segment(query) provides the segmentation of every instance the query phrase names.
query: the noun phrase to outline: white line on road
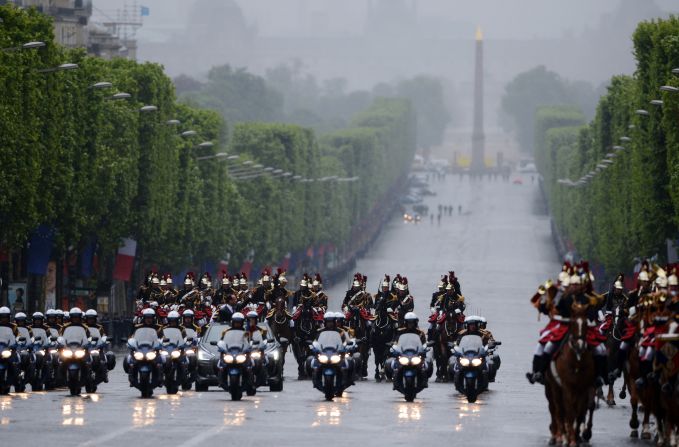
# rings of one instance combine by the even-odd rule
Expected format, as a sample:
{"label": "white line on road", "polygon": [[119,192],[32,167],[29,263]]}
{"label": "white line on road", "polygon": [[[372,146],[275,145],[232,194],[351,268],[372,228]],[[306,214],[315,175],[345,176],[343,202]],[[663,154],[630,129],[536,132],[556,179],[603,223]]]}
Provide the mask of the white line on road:
{"label": "white line on road", "polygon": [[196,446],[200,444],[204,441],[212,437],[217,435],[223,431],[227,427],[223,426],[217,426],[194,437],[179,445],[178,447],[191,447]]}
{"label": "white line on road", "polygon": [[78,447],[82,447],[97,446],[123,435],[138,428],[134,426],[130,426],[109,433],[93,439],[91,439],[82,443],[78,444]]}

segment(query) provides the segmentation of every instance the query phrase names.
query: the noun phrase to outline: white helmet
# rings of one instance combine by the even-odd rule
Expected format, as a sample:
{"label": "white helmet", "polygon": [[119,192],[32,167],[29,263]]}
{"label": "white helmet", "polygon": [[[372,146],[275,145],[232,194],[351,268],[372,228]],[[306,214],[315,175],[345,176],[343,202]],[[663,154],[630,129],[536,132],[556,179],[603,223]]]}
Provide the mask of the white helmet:
{"label": "white helmet", "polygon": [[186,309],[183,313],[183,316],[188,316],[193,317],[194,315],[194,311],[190,309]]}
{"label": "white helmet", "polygon": [[157,276],[153,276],[152,280],[152,284],[160,284],[160,281],[158,277]]}
{"label": "white helmet", "polygon": [[418,316],[413,312],[408,312],[404,317],[404,321],[408,321],[419,320]]}
{"label": "white helmet", "polygon": [[334,315],[336,319],[345,319],[346,317],[344,313],[339,311],[338,312],[334,312]]}
{"label": "white helmet", "polygon": [[23,312],[19,312],[15,314],[15,320],[20,320],[18,319],[25,320],[27,318],[26,314]]}
{"label": "white helmet", "polygon": [[72,307],[69,312],[69,316],[70,318],[75,317],[82,317],[83,315],[83,313],[81,309],[77,307]]}
{"label": "white helmet", "polygon": [[244,316],[241,312],[237,312],[232,315],[232,321],[244,321],[245,317]]}
{"label": "white helmet", "polygon": [[142,316],[145,317],[153,317],[155,316],[155,312],[154,309],[150,308],[147,308],[142,310]]}
{"label": "white helmet", "polygon": [[470,315],[465,318],[464,323],[477,322],[481,322],[481,317],[474,315]]}
{"label": "white helmet", "polygon": [[638,279],[640,281],[649,281],[650,279],[647,271],[644,270],[644,271],[639,272]]}
{"label": "white helmet", "polygon": [[11,315],[11,312],[9,308],[5,306],[1,307],[0,308],[0,315]]}
{"label": "white helmet", "polygon": [[245,278],[241,278],[239,281],[239,284],[242,285],[247,285],[247,280]]}
{"label": "white helmet", "polygon": [[[253,310],[252,310],[247,313],[247,318],[259,318],[259,316],[257,312]],[[234,315],[235,317],[235,314]]]}
{"label": "white helmet", "polygon": [[180,317],[179,313],[178,312],[173,310],[174,311],[169,312],[167,316],[167,318],[168,320],[173,319],[179,319]]}
{"label": "white helmet", "polygon": [[55,309],[48,309],[47,311],[46,309],[45,315],[48,317],[52,316],[56,316],[57,313]]}
{"label": "white helmet", "polygon": [[92,309],[88,309],[85,313],[85,317],[97,317],[98,315],[96,311],[97,310]]}
{"label": "white helmet", "polygon": [[64,311],[60,309],[56,309],[55,312],[56,315],[60,315],[62,316],[64,315]]}
{"label": "white helmet", "polygon": [[32,318],[35,319],[44,319],[44,314],[41,312],[35,312],[32,314]]}
{"label": "white helmet", "polygon": [[679,285],[679,279],[675,274],[671,274],[668,278],[668,285],[671,286],[675,286]]}
{"label": "white helmet", "polygon": [[558,281],[561,283],[567,282],[568,278],[569,280],[569,276],[568,272],[565,271],[561,271],[558,276]]}
{"label": "white helmet", "polygon": [[308,282],[307,282],[306,278],[303,278],[300,282],[300,286],[302,287],[306,287],[308,286]]}
{"label": "white helmet", "polygon": [[224,285],[229,285],[230,283],[229,277],[226,275],[224,275],[221,282],[223,286]]}
{"label": "white helmet", "polygon": [[614,286],[615,289],[620,289],[621,291],[624,287],[623,288],[623,283],[619,280],[617,281],[615,281]]}

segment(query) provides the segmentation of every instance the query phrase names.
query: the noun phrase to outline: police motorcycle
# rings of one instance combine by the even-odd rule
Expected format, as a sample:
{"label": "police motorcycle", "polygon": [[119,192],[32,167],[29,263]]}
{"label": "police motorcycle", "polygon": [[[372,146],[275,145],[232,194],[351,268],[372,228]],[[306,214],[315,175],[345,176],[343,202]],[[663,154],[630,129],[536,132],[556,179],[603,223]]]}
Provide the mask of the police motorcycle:
{"label": "police motorcycle", "polygon": [[313,357],[311,363],[312,377],[313,387],[324,393],[326,400],[332,401],[334,397],[341,397],[344,391],[353,384],[350,368],[353,361],[351,358],[352,352],[346,350],[342,341],[341,335],[335,331],[322,331],[319,335],[317,340],[313,342],[312,347]]}
{"label": "police motorcycle", "polygon": [[392,346],[391,353],[393,357],[391,366],[393,378],[394,389],[402,393],[407,402],[412,402],[420,391],[428,387],[428,376],[433,371],[431,358],[427,356],[430,348],[423,345],[419,335],[412,333],[405,333],[400,336],[397,343]]}
{"label": "police motorcycle", "polygon": [[[176,394],[181,386],[188,381],[188,360],[184,353],[185,341],[181,330],[177,327],[164,327],[163,333],[162,345],[160,353],[164,364],[164,380],[167,394]],[[171,311],[168,315],[168,319],[174,318],[179,319],[179,314],[175,311]]]}
{"label": "police motorcycle", "polygon": [[190,319],[191,326],[185,326],[185,332],[186,336],[185,341],[184,354],[187,358],[188,372],[186,379],[182,384],[182,389],[186,391],[190,390],[195,382],[196,382],[198,369],[198,347],[200,340],[200,338],[192,325],[194,314],[193,310],[187,308],[182,315],[183,326],[187,324],[185,318],[189,317]]}
{"label": "police motorcycle", "polygon": [[[217,363],[217,374],[219,386],[230,393],[232,400],[236,401],[241,400],[244,390],[248,396],[252,396],[256,394],[256,384],[253,372],[253,360],[250,355],[251,353],[251,346],[246,337],[246,332],[242,329],[232,328],[225,332],[221,340],[211,342],[211,344],[216,344],[218,348],[219,356]],[[240,321],[241,327],[245,316],[237,312],[232,317],[232,324]]]}
{"label": "police motorcycle", "polygon": [[[89,352],[90,346],[90,341],[86,329],[82,326],[73,324],[64,327],[62,334],[58,339],[58,343],[60,348],[60,354],[59,367],[72,396],[80,395],[83,386],[86,388],[86,392],[91,393],[96,392],[96,386],[92,369],[92,359]],[[72,322],[78,317],[82,317],[82,311],[77,308],[72,308],[69,313]]]}
{"label": "police motorcycle", "polygon": [[91,344],[90,354],[92,357],[92,365],[96,386],[103,382],[108,382],[108,371],[114,370],[116,363],[115,354],[111,352],[107,336],[103,335],[99,330],[96,323],[97,313],[94,309],[90,309],[85,312],[85,318],[89,328]]}
{"label": "police motorcycle", "polygon": [[[251,311],[247,313],[248,324],[256,324],[260,330],[252,332],[250,343],[251,347],[250,356],[253,366],[253,372],[256,387],[269,386],[269,390],[273,392],[279,392],[283,390],[283,357],[284,353],[281,348],[280,343],[276,340],[266,322],[260,323],[255,323],[258,318],[258,313]],[[262,335],[261,329],[265,331],[267,335],[266,340]]]}
{"label": "police motorcycle", "polygon": [[[17,393],[17,383],[20,383],[22,379],[22,373],[18,355],[16,351],[16,338],[11,327],[4,326],[0,326],[0,395],[5,395],[9,393],[11,386],[14,386]],[[5,307],[0,308],[0,315],[6,309],[9,316],[9,309]]]}
{"label": "police motorcycle", "polygon": [[482,336],[469,334],[463,337],[458,344],[453,346],[453,349],[449,364],[449,372],[454,378],[454,384],[457,391],[467,397],[467,401],[471,403],[475,402],[479,394],[488,389],[489,377],[489,367],[487,359],[488,353],[488,349],[483,343]]}
{"label": "police motorcycle", "polygon": [[53,388],[53,378],[54,374],[52,366],[52,359],[50,353],[50,345],[52,343],[46,329],[42,326],[38,327],[34,324],[38,320],[44,320],[44,315],[40,312],[35,312],[32,316],[32,320],[34,327],[32,329],[33,336],[31,345],[31,349],[34,361],[34,372],[31,379],[31,387],[32,391],[40,391],[44,389],[48,389]]}
{"label": "police motorcycle", "polygon": [[15,387],[15,392],[24,392],[27,384],[34,382],[35,373],[36,357],[34,351],[34,345],[31,333],[29,329],[26,325],[26,314],[22,312],[18,312],[15,316],[15,321],[17,324],[17,329],[19,334],[16,340],[16,351],[19,357],[20,366],[22,373],[19,377],[21,379],[16,382]]}
{"label": "police motorcycle", "polygon": [[159,352],[161,348],[161,343],[158,338],[156,330],[152,327],[141,327],[136,329],[132,338],[128,339],[127,343],[130,353],[127,359],[125,368],[131,385],[139,390],[142,398],[150,398],[153,394],[155,388],[162,386],[163,380],[163,359]]}

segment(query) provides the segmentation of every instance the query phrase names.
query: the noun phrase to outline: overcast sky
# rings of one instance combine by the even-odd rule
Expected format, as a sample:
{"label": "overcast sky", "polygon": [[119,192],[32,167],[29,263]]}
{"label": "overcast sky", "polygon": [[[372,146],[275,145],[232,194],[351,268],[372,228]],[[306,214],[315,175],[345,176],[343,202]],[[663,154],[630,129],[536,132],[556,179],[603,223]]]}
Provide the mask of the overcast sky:
{"label": "overcast sky", "polygon": [[[579,33],[585,27],[598,24],[603,14],[611,11],[620,0],[415,0],[421,22],[432,19],[449,20],[451,24],[478,24],[483,27],[488,38],[507,38],[558,37],[567,32]],[[323,31],[333,34],[356,34],[363,33],[368,0],[237,0],[249,23],[257,26],[260,36],[299,35],[302,28],[300,17],[313,17],[324,22]],[[144,25],[138,35],[141,40],[163,40],[174,31],[184,29],[188,15],[198,1],[207,4],[225,0],[143,0],[139,3],[150,8],[150,16],[144,18]],[[129,0],[94,0],[95,8],[115,17],[116,10],[134,3]],[[656,0],[656,4],[666,9],[678,9],[676,0]],[[650,0],[635,0],[642,2]]]}

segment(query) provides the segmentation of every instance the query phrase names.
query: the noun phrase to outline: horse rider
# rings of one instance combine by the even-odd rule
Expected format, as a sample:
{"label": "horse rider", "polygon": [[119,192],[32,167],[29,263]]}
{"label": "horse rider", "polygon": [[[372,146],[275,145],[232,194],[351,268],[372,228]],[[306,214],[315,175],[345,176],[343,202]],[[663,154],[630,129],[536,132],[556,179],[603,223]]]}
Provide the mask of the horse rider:
{"label": "horse rider", "polygon": [[355,273],[350,289],[346,292],[343,300],[342,307],[343,310],[346,310],[351,303],[360,298],[365,293],[362,287],[363,275],[359,273]]}
{"label": "horse rider", "polygon": [[328,305],[328,296],[323,289],[322,279],[319,273],[316,273],[311,285],[311,289],[313,294],[315,294],[315,298],[314,307],[319,308],[323,312],[327,311]]}
{"label": "horse rider", "polygon": [[185,309],[181,315],[181,326],[186,334],[186,336],[191,338],[196,339],[201,335],[202,328],[194,323],[194,312],[190,309]]}
{"label": "horse rider", "polygon": [[232,282],[230,278],[225,270],[222,271],[221,285],[219,289],[215,293],[213,303],[216,305],[224,305],[227,301],[227,297],[232,294],[235,294],[232,284]]}

